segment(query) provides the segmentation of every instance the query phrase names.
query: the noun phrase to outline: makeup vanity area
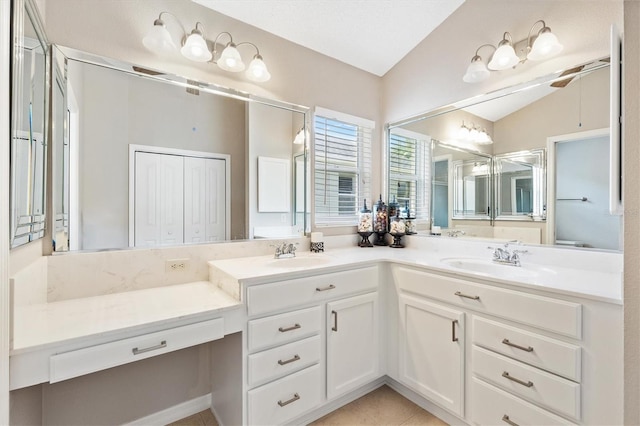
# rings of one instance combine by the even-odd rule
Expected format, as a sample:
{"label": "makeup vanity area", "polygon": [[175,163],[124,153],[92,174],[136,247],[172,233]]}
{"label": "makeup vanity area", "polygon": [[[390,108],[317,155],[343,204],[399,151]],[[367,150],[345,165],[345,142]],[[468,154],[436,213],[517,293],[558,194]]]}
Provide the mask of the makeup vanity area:
{"label": "makeup vanity area", "polygon": [[[39,107],[19,110],[28,116],[31,134],[51,134],[47,144],[32,136],[28,150],[13,149],[12,247],[44,238],[55,250],[12,276],[11,391],[86,378],[101,373],[201,345],[211,352],[203,381],[210,392],[161,411],[125,421],[131,424],[167,423],[210,407],[220,424],[307,424],[384,384],[451,424],[622,424],[623,382],[622,255],[617,234],[609,248],[585,238],[563,237],[559,211],[564,207],[549,179],[556,179],[555,149],[564,139],[547,138],[568,132],[551,129],[540,145],[522,143],[478,150],[456,143],[448,131],[471,119],[491,129],[494,139],[511,133],[508,121],[484,119],[476,104],[503,99],[565,79],[585,80],[585,98],[610,97],[598,84],[609,81],[609,58],[597,60],[567,74],[559,72],[519,87],[512,87],[387,125],[385,155],[391,163],[393,149],[410,144],[429,159],[428,172],[410,177],[386,171],[384,194],[412,203],[421,235],[405,237],[406,249],[357,248],[357,235],[325,237],[325,253],[309,253],[310,143],[292,144],[310,125],[309,109],[59,46],[49,46],[32,1],[25,0],[25,19],[34,27],[23,34],[38,69],[19,84],[42,89]],[[146,207],[134,194],[152,186],[136,179],[155,156],[178,158],[180,170],[196,170],[191,161],[207,163],[222,180],[220,219],[213,228],[184,222],[180,228],[191,229],[178,237],[170,226],[151,229],[135,212]],[[149,131],[135,124],[153,122],[153,104],[170,97],[181,110],[224,111],[207,119],[223,126],[200,123],[184,132],[179,122],[156,123],[155,144],[133,145],[124,137],[120,147],[109,130],[75,121],[80,115],[119,123],[135,141]],[[525,240],[520,266],[492,263],[492,251],[511,239]],[[585,112],[584,128],[596,131],[609,126],[608,99]],[[257,182],[264,163],[275,164],[285,177],[273,185],[286,191],[265,191]],[[273,254],[274,234],[298,245],[297,257],[275,260]],[[594,249],[558,247],[559,241],[578,240]],[[142,96],[126,107],[114,102],[135,94]],[[425,235],[431,225],[444,227],[443,236]],[[197,202],[176,207],[186,219]],[[223,138],[232,151],[205,144]],[[287,205],[287,212],[265,206],[264,200]],[[185,142],[180,146],[167,146],[171,137]],[[122,111],[140,115],[128,123]],[[51,101],[51,124],[44,113]],[[190,189],[201,180],[179,184]],[[121,171],[110,175],[104,165]],[[229,193],[246,193],[246,197],[230,197]],[[563,94],[573,97],[570,85]]]}

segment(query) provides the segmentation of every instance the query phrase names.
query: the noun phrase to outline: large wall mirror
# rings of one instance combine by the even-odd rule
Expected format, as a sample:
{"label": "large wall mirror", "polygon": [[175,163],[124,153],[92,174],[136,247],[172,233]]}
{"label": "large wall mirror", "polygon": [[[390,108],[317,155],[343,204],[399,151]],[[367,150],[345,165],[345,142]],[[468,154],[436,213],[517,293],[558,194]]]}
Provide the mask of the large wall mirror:
{"label": "large wall mirror", "polygon": [[[152,70],[54,45],[53,136],[53,190],[54,228],[53,239],[55,251],[94,250],[202,243],[241,239],[303,236],[309,224],[305,200],[308,195],[306,176],[307,143],[296,134],[305,132],[307,108],[261,98],[209,84],[188,80],[156,70]],[[278,166],[276,173],[265,168],[274,164]]]}
{"label": "large wall mirror", "polygon": [[14,43],[12,47],[11,136],[11,226],[10,231],[11,247],[15,247],[43,237],[45,226],[45,198],[47,134],[49,91],[48,75],[49,59],[49,46],[34,1],[14,1],[12,24]]}
{"label": "large wall mirror", "polygon": [[[416,200],[429,200],[430,207],[422,210],[421,220],[423,230],[435,225],[445,229],[443,234],[518,240],[534,244],[552,244],[604,249],[620,250],[621,217],[609,208],[609,200],[620,195],[610,188],[610,182],[620,178],[610,160],[610,149],[620,141],[610,130],[611,106],[620,95],[611,91],[612,75],[620,71],[611,66],[608,57],[526,83],[454,104],[389,125],[388,143],[389,173],[387,183],[390,195],[401,180],[424,180],[425,184],[413,184],[423,192],[415,195]],[[398,138],[414,141],[432,140],[424,170],[412,169],[403,176],[398,176],[394,168]],[[594,228],[603,229],[598,238],[592,238]],[[404,157],[412,155],[406,150]]]}

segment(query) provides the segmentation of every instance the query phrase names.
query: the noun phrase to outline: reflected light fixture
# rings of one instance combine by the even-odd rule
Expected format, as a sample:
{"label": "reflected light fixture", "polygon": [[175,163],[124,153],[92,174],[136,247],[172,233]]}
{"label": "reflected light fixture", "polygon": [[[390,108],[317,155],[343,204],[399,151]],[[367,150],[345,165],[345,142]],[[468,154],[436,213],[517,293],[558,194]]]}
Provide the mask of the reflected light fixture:
{"label": "reflected light fixture", "polygon": [[[159,54],[173,53],[178,50],[162,18],[166,15],[172,16],[181,27],[183,35],[181,42],[180,52],[185,58],[197,62],[213,62],[221,69],[230,72],[240,72],[245,70],[246,66],[242,59],[238,47],[245,45],[252,46],[256,52],[245,74],[248,79],[255,82],[267,82],[271,76],[257,46],[249,42],[234,43],[231,34],[227,32],[220,32],[213,42],[213,52],[209,47],[209,43],[206,37],[203,24],[198,22],[189,34],[176,16],[168,12],[161,12],[158,18],[154,22],[153,26],[142,40],[144,46],[149,50]],[[218,40],[225,36],[230,39],[217,59],[217,52]]]}
{"label": "reflected light fixture", "polygon": [[297,133],[294,139],[293,144],[300,145],[304,144],[305,140],[305,136],[304,127],[303,126]]}
{"label": "reflected light fixture", "polygon": [[[543,20],[538,20],[532,25],[527,38],[518,42],[514,43],[512,36],[509,32],[505,32],[502,39],[495,48],[492,44],[481,45],[476,51],[463,77],[463,81],[469,83],[476,83],[486,80],[490,75],[490,71],[494,71],[505,70],[509,68],[515,68],[518,64],[523,63],[529,59],[534,61],[547,59],[556,55],[562,51],[563,47],[559,42],[557,38]],[[486,46],[494,47],[494,52],[487,66],[479,55],[479,50]],[[526,51],[526,57],[520,57],[515,51]],[[534,29],[539,23],[543,27],[534,35]],[[526,48],[523,47],[526,42]]]}
{"label": "reflected light fixture", "polygon": [[469,127],[463,122],[458,132],[458,140],[469,143],[473,143],[482,145],[494,143],[492,139],[488,133],[484,128],[480,130],[474,125]]}

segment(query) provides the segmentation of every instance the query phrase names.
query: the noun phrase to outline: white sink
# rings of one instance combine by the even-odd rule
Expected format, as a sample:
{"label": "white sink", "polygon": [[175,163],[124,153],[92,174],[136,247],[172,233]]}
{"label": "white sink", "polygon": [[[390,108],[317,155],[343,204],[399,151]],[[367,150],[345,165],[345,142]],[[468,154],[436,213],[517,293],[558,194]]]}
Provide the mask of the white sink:
{"label": "white sink", "polygon": [[555,274],[554,270],[536,265],[528,264],[524,261],[521,266],[517,266],[494,263],[490,260],[479,258],[444,258],[440,261],[448,266],[457,269],[485,276],[508,279],[513,279],[534,278],[544,274]]}
{"label": "white sink", "polygon": [[320,254],[318,255],[310,255],[300,256],[289,258],[274,259],[268,262],[267,267],[286,269],[308,268],[321,266],[329,263],[331,259]]}

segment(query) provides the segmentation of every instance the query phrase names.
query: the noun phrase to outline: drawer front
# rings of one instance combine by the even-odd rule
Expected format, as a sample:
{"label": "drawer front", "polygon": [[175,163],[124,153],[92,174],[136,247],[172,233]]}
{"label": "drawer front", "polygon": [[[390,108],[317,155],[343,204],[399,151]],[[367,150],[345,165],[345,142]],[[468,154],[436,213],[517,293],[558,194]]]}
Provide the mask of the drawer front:
{"label": "drawer front", "polygon": [[316,334],[321,330],[321,311],[319,306],[310,308],[254,320],[248,321],[248,350],[252,352],[272,346],[286,343]]}
{"label": "drawer front", "polygon": [[320,336],[316,336],[291,343],[268,350],[253,354],[248,357],[248,383],[250,387],[255,386],[302,369],[311,365],[318,363],[320,359],[321,347]]}
{"label": "drawer front", "polygon": [[473,343],[477,345],[500,353],[565,377],[578,383],[581,378],[581,347],[547,337],[478,317],[474,317],[473,324]]}
{"label": "drawer front", "polygon": [[251,286],[247,288],[247,296],[248,314],[252,316],[326,300],[330,298],[376,289],[378,281],[377,266],[370,267],[313,276],[260,285]]}
{"label": "drawer front", "polygon": [[530,426],[547,425],[570,425],[574,424],[543,409],[526,402],[521,399],[488,384],[476,378],[473,378],[471,394],[472,400],[471,408],[472,412],[471,416],[473,424],[482,425],[501,425],[506,426],[511,425]]}
{"label": "drawer front", "polygon": [[474,346],[472,358],[472,367],[475,374],[489,382],[497,385],[511,393],[558,412],[576,419],[580,419],[580,385],[557,376],[480,348]]}
{"label": "drawer front", "polygon": [[250,425],[275,425],[284,424],[319,405],[322,400],[323,389],[320,365],[316,365],[271,383],[252,390],[248,392],[248,421]]}
{"label": "drawer front", "polygon": [[221,317],[216,319],[139,336],[50,356],[50,383],[54,383],[71,378],[151,357],[184,348],[219,339],[224,337],[224,321]]}
{"label": "drawer front", "polygon": [[399,266],[392,266],[393,276],[397,284],[402,290],[422,295],[478,311],[487,313],[571,337],[580,339],[582,330],[581,323],[582,308],[580,304],[500,288],[442,276]]}

